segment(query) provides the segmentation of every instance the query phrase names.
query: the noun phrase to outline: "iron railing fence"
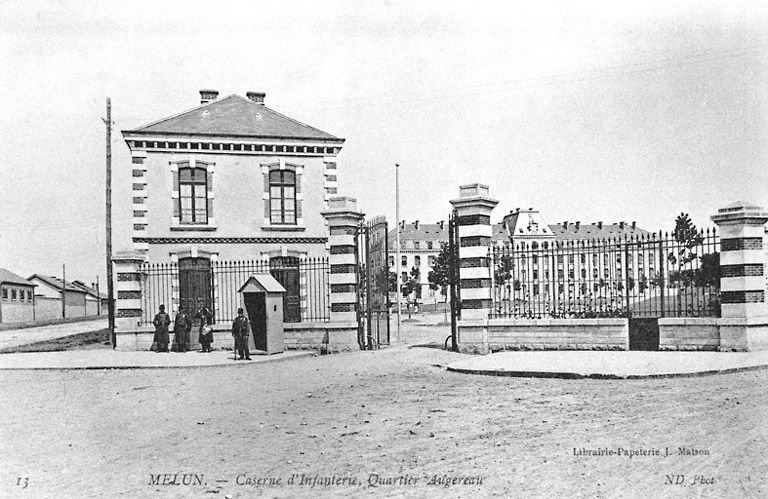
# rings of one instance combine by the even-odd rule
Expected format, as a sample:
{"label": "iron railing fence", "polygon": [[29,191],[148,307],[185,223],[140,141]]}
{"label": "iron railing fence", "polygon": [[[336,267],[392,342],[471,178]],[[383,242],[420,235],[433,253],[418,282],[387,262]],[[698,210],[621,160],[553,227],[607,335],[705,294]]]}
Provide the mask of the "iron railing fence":
{"label": "iron railing fence", "polygon": [[[165,304],[168,313],[175,314],[181,303],[204,303],[211,310],[214,324],[230,323],[236,317],[238,308],[244,306],[238,292],[242,285],[254,274],[270,274],[287,289],[284,298],[284,322],[330,322],[330,266],[327,257],[301,259],[289,257],[267,261],[213,261],[204,270],[194,269],[197,277],[189,279],[184,268],[176,263],[146,264],[141,267],[141,294],[142,324],[151,324],[160,304]],[[193,316],[199,307],[190,305],[188,312]],[[190,297],[180,296],[185,293],[194,295]],[[185,286],[186,281],[194,284]]]}
{"label": "iron railing fence", "polygon": [[490,317],[540,318],[647,317],[718,317],[720,313],[720,292],[719,239],[714,229],[708,229],[681,241],[667,233],[651,233],[608,239],[518,242],[489,248],[489,262],[491,266],[492,298]]}

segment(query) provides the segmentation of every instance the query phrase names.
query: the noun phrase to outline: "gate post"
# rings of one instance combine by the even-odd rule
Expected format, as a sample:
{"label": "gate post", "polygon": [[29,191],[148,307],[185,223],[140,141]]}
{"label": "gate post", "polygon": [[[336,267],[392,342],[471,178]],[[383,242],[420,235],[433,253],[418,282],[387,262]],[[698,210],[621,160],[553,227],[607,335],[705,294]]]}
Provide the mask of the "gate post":
{"label": "gate post", "polygon": [[721,316],[720,325],[720,351],[747,351],[768,349],[768,320],[765,299],[765,255],[764,248],[765,224],[768,219],[768,213],[761,207],[742,202],[738,202],[721,209],[711,219],[719,226],[721,248],[720,261]]}
{"label": "gate post", "polygon": [[343,196],[330,197],[328,210],[321,213],[328,222],[329,232],[329,245],[331,322],[357,322],[357,304],[358,300],[356,247],[358,227],[365,214],[358,211],[355,198]]}
{"label": "gate post", "polygon": [[138,330],[142,315],[142,295],[140,266],[144,263],[146,258],[144,254],[136,251],[117,252],[112,258],[114,271],[116,275],[115,286],[115,350],[128,350],[149,349],[149,345],[138,345],[136,335],[125,335],[120,333],[133,333]]}
{"label": "gate post", "polygon": [[482,353],[488,353],[487,330],[487,319],[491,306],[491,271],[488,259],[488,247],[491,246],[492,236],[491,213],[499,201],[489,197],[489,189],[487,185],[476,183],[460,186],[460,197],[450,201],[456,211],[458,228],[459,276],[459,282],[461,301],[460,341],[459,346],[460,351],[474,351]]}

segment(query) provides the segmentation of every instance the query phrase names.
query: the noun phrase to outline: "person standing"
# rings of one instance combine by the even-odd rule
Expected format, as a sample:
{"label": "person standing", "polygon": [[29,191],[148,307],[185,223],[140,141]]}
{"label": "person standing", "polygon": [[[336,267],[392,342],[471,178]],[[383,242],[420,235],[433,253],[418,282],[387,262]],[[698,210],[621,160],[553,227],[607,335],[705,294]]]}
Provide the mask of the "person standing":
{"label": "person standing", "polygon": [[196,314],[195,318],[200,320],[199,336],[198,340],[202,348],[202,352],[211,352],[211,344],[213,341],[213,330],[211,326],[212,320],[212,314],[207,306],[203,305]]}
{"label": "person standing", "polygon": [[244,311],[243,308],[238,308],[238,316],[234,319],[232,329],[232,334],[235,340],[235,348],[240,360],[246,359],[251,361],[248,344],[248,339],[250,332],[250,325],[248,319],[243,315]]}
{"label": "person standing", "polygon": [[165,311],[165,307],[161,304],[159,307],[159,311],[154,318],[153,323],[155,330],[153,341],[157,346],[157,352],[168,352],[169,334],[170,317]]}
{"label": "person standing", "polygon": [[187,352],[189,349],[189,332],[190,334],[192,324],[188,314],[187,314],[181,309],[177,314],[174,321],[174,329],[173,327],[174,337],[173,350],[179,352]]}

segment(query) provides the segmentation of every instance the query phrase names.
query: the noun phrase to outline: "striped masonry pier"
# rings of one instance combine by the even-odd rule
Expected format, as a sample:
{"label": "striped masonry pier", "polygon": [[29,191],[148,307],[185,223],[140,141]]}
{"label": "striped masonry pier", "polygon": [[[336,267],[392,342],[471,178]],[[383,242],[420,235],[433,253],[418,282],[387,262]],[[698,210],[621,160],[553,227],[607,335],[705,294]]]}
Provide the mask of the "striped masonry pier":
{"label": "striped masonry pier", "polygon": [[322,213],[327,222],[329,230],[329,248],[330,280],[331,292],[330,296],[331,310],[331,322],[352,322],[357,320],[357,278],[356,243],[358,228],[364,216],[357,208],[356,198],[342,196],[331,196],[328,201],[328,209]]}
{"label": "striped masonry pier", "polygon": [[482,320],[487,319],[491,304],[491,270],[488,264],[488,248],[491,243],[492,232],[491,213],[499,201],[489,197],[489,189],[487,185],[476,183],[460,186],[460,197],[450,201],[456,211],[458,227],[460,270],[459,274],[461,293],[461,319]]}
{"label": "striped masonry pier", "polygon": [[720,284],[721,290],[721,350],[752,350],[759,343],[765,343],[764,333],[754,327],[759,322],[765,322],[768,315],[765,298],[766,283],[765,274],[765,266],[766,254],[764,248],[765,225],[768,220],[768,213],[762,207],[742,202],[738,202],[721,209],[712,218],[713,222],[719,226],[721,250],[720,258],[721,274]]}
{"label": "striped masonry pier", "polygon": [[135,330],[142,318],[142,275],[139,268],[145,261],[145,255],[140,251],[117,252],[112,258],[115,275],[115,331]]}

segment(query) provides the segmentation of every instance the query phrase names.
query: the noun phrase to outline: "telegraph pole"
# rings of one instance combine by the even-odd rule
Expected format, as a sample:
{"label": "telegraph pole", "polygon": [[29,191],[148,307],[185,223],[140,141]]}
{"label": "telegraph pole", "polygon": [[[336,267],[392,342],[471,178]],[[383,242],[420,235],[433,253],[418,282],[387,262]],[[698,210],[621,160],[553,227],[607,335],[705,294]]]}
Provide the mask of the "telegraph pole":
{"label": "telegraph pole", "polygon": [[97,296],[97,315],[101,316],[101,303],[99,285],[99,276],[97,275],[96,277],[95,288]]}
{"label": "telegraph pole", "polygon": [[101,120],[106,124],[106,259],[108,304],[107,303],[108,315],[108,326],[111,344],[114,349],[116,345],[115,328],[115,314],[113,284],[112,249],[112,234],[111,219],[112,203],[111,180],[111,131],[112,127],[111,112],[111,100],[107,96],[106,103],[106,119]]}
{"label": "telegraph pole", "polygon": [[399,205],[399,164],[396,164],[396,243],[396,259],[395,266],[397,278],[396,280],[397,284],[396,288],[397,304],[397,321],[396,338],[398,342],[400,340],[401,318],[401,300],[400,277],[400,228]]}
{"label": "telegraph pole", "polygon": [[66,277],[65,264],[62,264],[62,318],[66,318]]}

